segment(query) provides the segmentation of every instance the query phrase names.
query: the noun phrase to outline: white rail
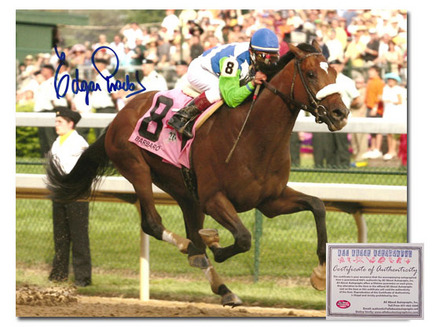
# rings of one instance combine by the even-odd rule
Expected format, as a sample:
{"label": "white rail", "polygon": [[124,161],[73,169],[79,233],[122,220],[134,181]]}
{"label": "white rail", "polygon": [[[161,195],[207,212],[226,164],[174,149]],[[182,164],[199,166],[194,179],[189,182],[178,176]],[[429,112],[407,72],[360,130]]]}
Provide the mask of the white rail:
{"label": "white rail", "polygon": [[[375,185],[361,184],[316,183],[295,182],[289,182],[288,186],[298,191],[315,196],[325,201],[353,202],[358,203],[370,203],[374,202],[391,203],[407,203],[407,190],[406,186]],[[97,189],[98,192],[107,193],[135,194],[132,184],[123,177],[119,176],[109,176],[103,178]],[[16,176],[16,188],[22,190],[46,190],[45,175],[37,174],[26,174],[18,173]],[[153,184],[153,192],[156,197],[169,196],[163,191]]]}
{"label": "white rail", "polygon": [[[367,133],[390,134],[407,134],[407,122],[389,122],[383,118],[371,118],[349,117],[347,125],[339,132],[346,133]],[[45,127],[54,126],[54,113],[16,112],[16,126],[22,126]],[[79,123],[79,127],[93,127],[104,128],[113,120],[116,114],[102,113],[89,113],[82,115],[82,119]],[[313,117],[298,117],[293,130],[295,132],[329,132],[325,124],[316,124]]]}

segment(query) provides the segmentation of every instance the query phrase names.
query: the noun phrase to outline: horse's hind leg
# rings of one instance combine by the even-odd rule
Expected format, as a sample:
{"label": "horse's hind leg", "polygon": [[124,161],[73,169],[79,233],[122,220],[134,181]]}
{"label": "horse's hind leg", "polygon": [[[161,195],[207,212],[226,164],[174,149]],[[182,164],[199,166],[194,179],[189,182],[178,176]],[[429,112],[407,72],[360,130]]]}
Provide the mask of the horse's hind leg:
{"label": "horse's hind leg", "polygon": [[118,156],[113,161],[121,174],[132,183],[138,198],[140,204],[141,222],[141,229],[147,234],[154,237],[159,240],[163,240],[176,246],[182,253],[186,253],[191,240],[189,240],[166,229],[159,214],[156,209],[152,189],[152,180],[149,166],[139,152],[138,147],[137,150],[132,152],[131,153],[132,158],[125,155]]}
{"label": "horse's hind leg", "polygon": [[301,193],[290,188],[286,187],[279,198],[273,199],[262,204],[258,208],[263,214],[270,218],[283,214],[289,214],[307,210],[312,211],[315,219],[317,234],[317,253],[319,261],[319,266],[314,269],[311,278],[311,282],[314,288],[320,290],[324,290],[326,286],[326,277],[325,273],[326,265],[326,250],[327,236],[325,219],[326,213],[324,203],[319,198]]}
{"label": "horse's hind leg", "polygon": [[206,245],[203,241],[199,232],[203,228],[204,214],[200,207],[191,201],[178,201],[183,212],[187,236],[192,242],[189,246],[188,250],[189,262],[191,266],[201,268],[209,282],[213,293],[221,296],[221,301],[224,306],[226,305],[234,307],[242,304],[240,298],[229,289],[217,273],[214,267],[205,253]]}

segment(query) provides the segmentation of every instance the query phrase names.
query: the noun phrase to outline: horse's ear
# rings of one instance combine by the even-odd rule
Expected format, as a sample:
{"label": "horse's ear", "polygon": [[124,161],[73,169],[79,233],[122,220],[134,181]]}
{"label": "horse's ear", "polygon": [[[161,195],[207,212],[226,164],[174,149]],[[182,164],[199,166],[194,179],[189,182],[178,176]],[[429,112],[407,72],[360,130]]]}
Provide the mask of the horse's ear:
{"label": "horse's ear", "polygon": [[317,40],[315,38],[312,42],[312,46],[318,51],[321,53],[322,53],[322,50]]}
{"label": "horse's ear", "polygon": [[289,45],[289,50],[293,52],[297,58],[299,58],[303,57],[304,54],[302,50],[301,50],[293,44],[291,42]]}

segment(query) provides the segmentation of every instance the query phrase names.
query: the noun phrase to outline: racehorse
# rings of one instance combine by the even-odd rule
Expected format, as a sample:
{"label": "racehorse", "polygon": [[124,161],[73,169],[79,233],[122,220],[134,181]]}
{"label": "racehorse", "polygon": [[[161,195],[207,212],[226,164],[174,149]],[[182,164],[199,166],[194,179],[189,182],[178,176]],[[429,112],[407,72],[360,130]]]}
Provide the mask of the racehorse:
{"label": "racehorse", "polygon": [[[325,207],[321,199],[298,192],[287,186],[290,170],[290,136],[299,111],[304,110],[311,112],[318,123],[325,122],[330,131],[340,130],[346,125],[349,112],[343,103],[336,87],[336,71],[327,64],[316,41],[311,44],[290,45],[290,51],[281,57],[265,85],[255,100],[249,99],[235,109],[231,109],[225,105],[218,109],[198,130],[191,150],[191,163],[195,178],[196,194],[187,187],[180,169],[164,162],[157,156],[127,141],[138,121],[151,106],[155,92],[146,92],[135,97],[118,113],[103,135],[84,152],[70,174],[64,175],[54,159],[50,158],[47,167],[48,187],[54,200],[69,201],[90,195],[93,181],[102,177],[111,161],[119,172],[133,185],[139,202],[142,230],[149,235],[174,245],[183,253],[188,254],[189,264],[202,269],[210,283],[212,291],[221,296],[222,305],[238,306],[242,303],[239,297],[231,292],[216,272],[206,253],[206,246],[212,251],[216,262],[222,262],[235,255],[249,250],[251,246],[251,235],[240,219],[237,213],[257,208],[266,216],[270,218],[283,214],[287,214],[308,210],[313,213],[317,231],[317,253],[320,264],[312,271],[311,282],[314,287],[321,290],[325,289],[326,236]],[[186,238],[166,229],[155,207],[152,191],[152,182],[170,195],[178,202],[184,217]],[[231,232],[235,243],[222,247],[216,230],[202,229],[205,213]],[[238,138],[238,142],[230,160],[225,159]],[[248,118],[240,137],[236,138],[247,116]],[[253,100],[253,110],[249,112]]]}

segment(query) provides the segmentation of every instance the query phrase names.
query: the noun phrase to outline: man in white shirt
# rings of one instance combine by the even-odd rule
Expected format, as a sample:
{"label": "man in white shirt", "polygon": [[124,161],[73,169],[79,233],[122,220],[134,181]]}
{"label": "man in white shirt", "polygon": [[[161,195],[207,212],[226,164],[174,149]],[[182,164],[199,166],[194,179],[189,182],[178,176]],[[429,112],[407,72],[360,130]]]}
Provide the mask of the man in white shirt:
{"label": "man in white shirt", "polygon": [[142,62],[142,70],[144,76],[140,83],[145,87],[146,91],[163,91],[168,90],[167,83],[164,77],[155,70],[155,61],[148,59],[144,59]]}
{"label": "man in white shirt", "polygon": [[[117,55],[119,63],[120,62],[122,62],[125,55],[125,45],[122,41],[120,34],[116,34],[113,39],[113,43],[112,41],[109,46]],[[114,54],[109,52],[107,53],[111,55],[111,63],[112,65],[116,65],[117,60]]]}
{"label": "man in white shirt", "polygon": [[65,88],[69,85],[65,82],[61,83],[62,79],[71,81],[72,79],[69,73],[69,64],[66,60],[61,63],[57,76],[54,76],[55,79],[57,79],[57,85],[59,85],[59,90],[57,91],[60,98],[54,97],[53,103],[54,107],[67,107],[73,109],[73,92],[71,87]]}
{"label": "man in white shirt", "polygon": [[[93,91],[91,97],[91,102],[94,109],[96,113],[117,113],[117,94],[115,91],[109,92],[108,89],[108,84],[106,80],[103,76],[108,77],[112,75],[107,68],[109,63],[106,59],[102,58],[96,58],[94,63],[96,68],[97,68],[95,82],[100,86],[100,90]],[[97,138],[102,134],[103,130],[102,128],[95,128],[95,133]],[[115,84],[116,81],[114,77],[109,78],[109,84]]]}
{"label": "man in white shirt", "polygon": [[[103,77],[109,77],[111,74],[107,68],[108,64],[108,60],[101,58],[95,58],[95,67],[97,68],[95,82],[100,86],[100,90],[93,91],[91,97],[91,102],[93,106],[97,113],[108,112],[116,112],[115,97],[115,92],[108,92],[107,80]],[[109,78],[109,84],[115,84],[116,81],[114,77]]]}
{"label": "man in white shirt", "polygon": [[144,37],[142,29],[139,26],[136,22],[132,22],[131,24],[124,27],[121,31],[122,34],[126,37],[127,41],[127,45],[130,49],[134,49],[136,45],[136,42],[135,42],[137,38],[142,38]]}
{"label": "man in white shirt", "polygon": [[[39,86],[36,90],[34,96],[34,112],[53,112],[54,108],[54,101],[56,100],[56,96],[54,86],[54,67],[51,65],[44,65],[41,69],[40,73],[45,79]],[[48,127],[39,127],[38,132],[40,144],[41,157],[44,158],[46,154],[50,149],[57,135],[56,134],[54,128]]]}
{"label": "man in white shirt", "polygon": [[166,11],[166,15],[161,24],[161,26],[167,29],[167,38],[169,39],[173,37],[174,31],[174,30],[178,29],[180,25],[180,21],[178,17],[175,14],[175,10],[173,9],[167,9]]}
{"label": "man in white shirt", "polygon": [[185,86],[189,84],[187,77],[187,73],[188,67],[187,63],[183,60],[180,60],[175,63],[177,77],[178,79],[177,80],[174,88],[178,88],[181,89]]}
{"label": "man in white shirt", "polygon": [[53,82],[54,81],[53,76],[54,69],[52,67],[52,71],[49,67],[42,67],[40,71],[35,73],[35,75],[42,74],[43,80],[38,86],[35,90],[34,95],[34,105],[33,112],[51,112],[54,108],[53,102],[55,98],[55,92]]}
{"label": "man in white shirt", "polygon": [[329,33],[329,39],[325,44],[329,51],[328,63],[329,62],[336,60],[343,61],[344,57],[344,50],[341,42],[336,38],[337,34],[336,35],[336,30],[332,29]]}
{"label": "man in white shirt", "polygon": [[[49,280],[58,282],[67,281],[69,272],[69,262],[70,252],[72,248],[72,261],[75,280],[75,285],[84,287],[91,284],[91,262],[88,229],[89,203],[80,201],[68,203],[64,203],[53,201],[53,225],[55,254],[53,260],[53,264],[51,272],[49,276]],[[56,116],[55,125],[58,136],[53,145],[51,151],[53,158],[60,166],[63,172],[67,175],[72,170],[82,153],[88,146],[87,142],[75,131],[75,126],[81,118],[80,114],[67,108],[59,108],[56,112]]]}

